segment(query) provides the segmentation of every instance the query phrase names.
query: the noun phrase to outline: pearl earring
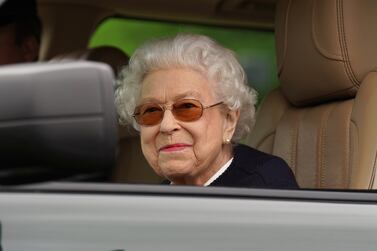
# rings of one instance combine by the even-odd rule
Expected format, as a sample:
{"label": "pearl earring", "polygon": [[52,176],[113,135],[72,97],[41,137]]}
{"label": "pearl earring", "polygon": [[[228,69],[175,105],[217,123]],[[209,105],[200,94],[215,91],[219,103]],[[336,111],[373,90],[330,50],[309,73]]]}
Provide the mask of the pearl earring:
{"label": "pearl earring", "polygon": [[224,144],[230,144],[231,140],[230,139],[226,139],[225,141],[224,139]]}

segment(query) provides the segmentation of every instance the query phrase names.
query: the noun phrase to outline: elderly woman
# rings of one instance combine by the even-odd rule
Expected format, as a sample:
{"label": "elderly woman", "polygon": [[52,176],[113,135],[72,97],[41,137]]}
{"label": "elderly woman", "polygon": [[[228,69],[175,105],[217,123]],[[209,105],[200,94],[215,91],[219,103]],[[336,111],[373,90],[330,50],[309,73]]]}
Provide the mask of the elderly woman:
{"label": "elderly woman", "polygon": [[199,35],[183,34],[174,37],[153,41],[144,45],[135,51],[128,66],[121,73],[116,94],[116,101],[121,123],[133,123],[134,127],[140,131],[142,151],[148,162],[157,174],[169,180],[171,184],[181,184],[203,186],[217,186],[295,188],[297,185],[292,171],[282,159],[259,151],[237,142],[251,130],[254,120],[256,93],[247,86],[245,72],[231,51],[226,49],[207,37]]}

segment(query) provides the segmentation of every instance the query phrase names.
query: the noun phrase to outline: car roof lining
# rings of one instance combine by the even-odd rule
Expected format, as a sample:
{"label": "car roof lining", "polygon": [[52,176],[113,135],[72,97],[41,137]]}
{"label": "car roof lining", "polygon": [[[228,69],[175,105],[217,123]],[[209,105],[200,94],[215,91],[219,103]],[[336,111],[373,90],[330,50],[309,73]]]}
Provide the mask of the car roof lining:
{"label": "car roof lining", "polygon": [[274,26],[274,17],[276,0],[197,0],[183,1],[161,0],[130,0],[126,1],[118,0],[106,0],[108,1],[97,0],[39,0],[39,5],[49,5],[53,4],[66,5],[82,5],[94,7],[101,9],[109,15],[112,16],[116,15],[136,18],[166,21],[185,22],[212,25],[232,26],[267,29],[272,30]]}

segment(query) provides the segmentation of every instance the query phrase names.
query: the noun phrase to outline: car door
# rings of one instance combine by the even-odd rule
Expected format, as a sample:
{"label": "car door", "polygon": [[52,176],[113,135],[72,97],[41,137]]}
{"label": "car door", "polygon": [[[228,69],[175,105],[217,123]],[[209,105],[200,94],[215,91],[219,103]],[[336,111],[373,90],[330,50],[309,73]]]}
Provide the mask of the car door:
{"label": "car door", "polygon": [[70,250],[74,251],[157,250],[375,250],[376,245],[377,217],[376,195],[372,193],[356,192],[310,191],[182,187],[169,187],[159,186],[53,183],[14,190],[2,191],[0,195],[0,216],[2,227],[2,248],[7,251],[26,250]]}

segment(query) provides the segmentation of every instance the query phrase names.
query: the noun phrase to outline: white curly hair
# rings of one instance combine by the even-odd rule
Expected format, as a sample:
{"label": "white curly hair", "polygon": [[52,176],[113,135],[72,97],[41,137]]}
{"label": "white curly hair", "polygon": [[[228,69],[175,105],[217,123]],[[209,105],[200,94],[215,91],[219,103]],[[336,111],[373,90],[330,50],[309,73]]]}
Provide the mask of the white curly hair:
{"label": "white curly hair", "polygon": [[232,142],[237,142],[249,133],[254,124],[255,118],[255,106],[257,99],[257,95],[256,91],[247,85],[247,77],[242,67],[232,51],[223,47],[208,37],[203,35],[189,34],[179,34],[175,36],[151,41],[146,43],[137,49],[130,59],[129,65],[124,67],[119,76],[117,83],[117,88],[115,94],[115,101],[121,124],[132,124],[135,129],[139,131],[139,126],[134,120],[132,115],[137,104],[141,89],[141,84],[146,75],[151,72],[156,70],[174,68],[186,68],[195,70],[200,72],[215,84],[214,93],[231,110],[240,109],[240,117],[234,134],[232,138]]}

